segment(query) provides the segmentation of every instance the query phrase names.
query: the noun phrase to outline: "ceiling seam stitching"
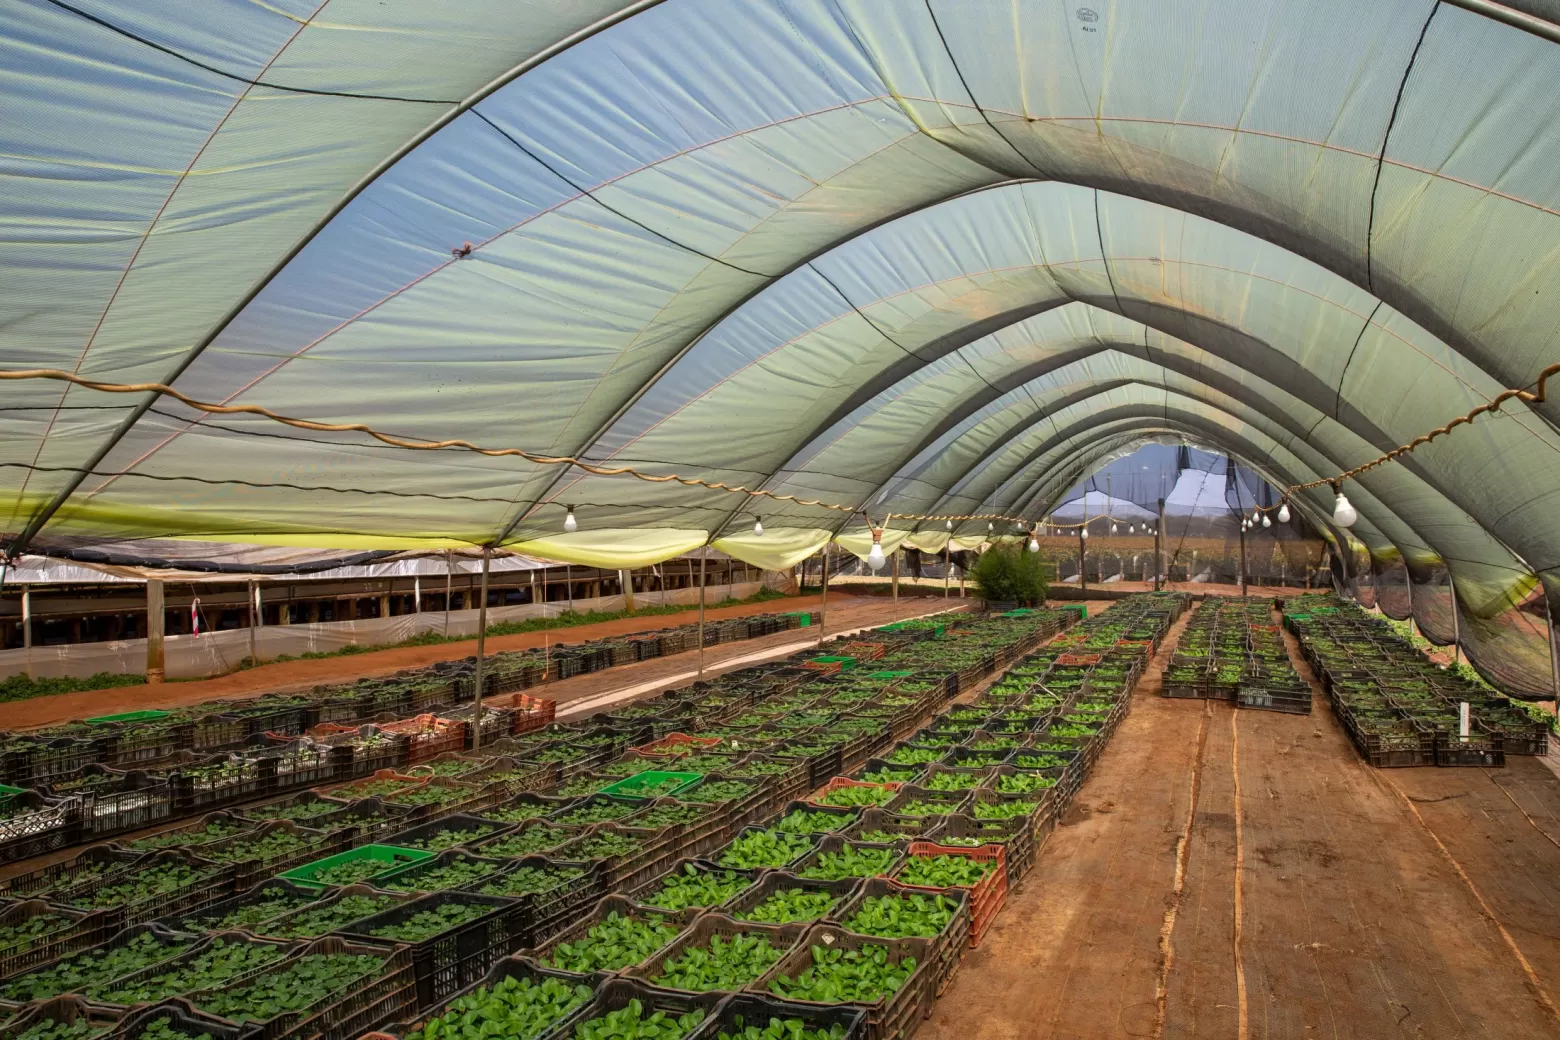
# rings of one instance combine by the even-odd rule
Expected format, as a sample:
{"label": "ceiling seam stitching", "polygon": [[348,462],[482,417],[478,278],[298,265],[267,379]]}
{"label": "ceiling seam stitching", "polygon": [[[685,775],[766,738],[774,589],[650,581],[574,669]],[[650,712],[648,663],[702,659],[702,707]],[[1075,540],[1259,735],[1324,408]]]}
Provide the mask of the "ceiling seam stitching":
{"label": "ceiling seam stitching", "polygon": [[1376,157],[1376,168],[1369,203],[1365,244],[1366,248],[1365,267],[1366,287],[1374,295],[1372,244],[1376,202],[1385,155],[1400,106],[1411,74],[1431,23],[1440,8],[1441,0],[1432,0],[1430,12],[1422,25],[1417,39],[1401,77],[1383,136],[1380,150]]}

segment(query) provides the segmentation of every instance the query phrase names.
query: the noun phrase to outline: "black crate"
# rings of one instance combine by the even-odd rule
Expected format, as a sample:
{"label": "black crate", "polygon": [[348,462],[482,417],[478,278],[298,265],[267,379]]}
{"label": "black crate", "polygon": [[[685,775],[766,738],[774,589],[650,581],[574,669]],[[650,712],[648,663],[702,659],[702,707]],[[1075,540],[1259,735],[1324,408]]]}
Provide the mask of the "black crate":
{"label": "black crate", "polygon": [[[110,937],[93,946],[69,951],[54,959],[33,964],[6,981],[3,986],[10,986],[36,973],[51,970],[63,964],[74,964],[79,972],[80,959],[89,954],[95,955],[120,948],[144,935],[150,935],[157,944],[168,951],[167,957],[159,963],[164,964],[196,942],[197,937],[181,933],[176,933],[156,925],[144,924],[109,932]],[[27,1002],[4,995],[4,990],[0,988],[0,1008],[15,1010]],[[103,979],[104,984],[111,980]]]}
{"label": "black crate", "polygon": [[[615,890],[628,890],[661,872],[678,851],[675,841],[680,835],[680,828],[642,829],[615,823],[594,825],[578,838],[554,850],[553,854],[560,859],[583,861],[589,859],[600,863],[608,887]],[[590,837],[610,833],[638,839],[640,846],[633,851],[619,856],[592,857],[584,847]]]}
{"label": "black crate", "polygon": [[815,866],[822,855],[838,853],[848,848],[855,849],[886,850],[894,854],[880,873],[887,876],[901,861],[908,847],[909,840],[920,835],[907,836],[905,840],[899,840],[889,843],[856,841],[843,834],[829,834],[822,837],[816,849],[802,858],[790,868],[791,872],[802,878],[810,868]]}
{"label": "black crate", "polygon": [[[344,819],[351,804],[345,800],[325,797],[313,791],[305,791],[258,805],[247,806],[233,812],[236,817],[258,824],[281,819],[289,819],[311,828],[328,828],[332,823]],[[294,807],[309,807],[320,806],[318,813],[293,815],[287,811]]]}
{"label": "black crate", "polygon": [[[667,870],[652,878],[628,893],[629,898],[648,907],[655,908],[648,901],[672,876],[684,874],[690,868],[699,873],[729,873],[745,880],[750,887],[765,872],[760,869],[743,869],[723,867],[711,861],[689,857],[677,860]],[[728,899],[702,908],[706,910],[714,909],[725,904]]]}
{"label": "black crate", "polygon": [[[192,947],[176,956],[113,980],[112,989],[132,987],[151,982],[163,975],[185,969],[193,962],[207,956],[218,943],[229,946],[238,945],[266,948],[273,952],[274,958],[263,965],[231,976],[220,984],[225,987],[240,985],[284,962],[306,944],[300,941],[257,938],[244,931],[227,931],[204,937]],[[97,990],[92,999],[95,1003],[108,1007],[128,1008],[141,1001],[119,1004],[106,994],[113,991],[105,987]],[[184,995],[183,993],[170,993],[160,999]]]}
{"label": "black crate", "polygon": [[118,1013],[102,1007],[96,1007],[79,997],[72,995],[63,995],[26,1006],[0,1027],[0,1040],[17,1040],[36,1027],[47,1027],[49,1023],[72,1027],[83,1022],[91,1032],[86,1035],[107,1031],[118,1025],[120,1018]]}
{"label": "black crate", "polygon": [[826,1031],[837,1026],[843,1029],[842,1040],[867,1040],[867,1013],[859,1007],[851,1005],[800,1004],[754,993],[739,993],[722,1002],[703,1029],[696,1034],[697,1040],[713,1040],[724,1032],[732,1035],[750,1026],[764,1028],[772,1018],[784,1021],[800,1020],[807,1030]]}
{"label": "black crate", "polygon": [[[788,869],[798,861],[814,850],[817,846],[819,835],[804,836],[808,839],[806,848],[787,863],[770,865],[763,869]],[[750,834],[769,830],[769,828],[755,826],[743,828],[727,845],[711,854],[710,859],[719,864],[725,849]]]}
{"label": "black crate", "polygon": [[1002,844],[1006,850],[1005,859],[1009,890],[1013,889],[1033,866],[1036,857],[1039,837],[1037,829],[1060,815],[1053,805],[1052,811],[1038,818],[1029,816],[1006,819],[977,819],[971,815],[960,814],[946,817],[935,838],[930,839],[940,844],[966,846],[972,842]]}
{"label": "black crate", "polygon": [[[855,935],[828,923],[811,927],[790,954],[771,969],[763,979],[749,987],[750,992],[775,996],[769,989],[769,982],[781,976],[795,978],[812,966],[812,947],[816,945],[832,950],[859,950],[867,945],[887,948],[890,963],[899,964],[905,957],[914,957],[918,965],[897,992],[875,1003],[845,1005],[860,1008],[867,1014],[867,1040],[908,1040],[930,1008],[934,995],[936,973],[932,942],[924,939],[883,939]],[[809,1001],[791,1001],[822,1008],[840,1005],[824,1005]]]}
{"label": "black crate", "polygon": [[213,1040],[238,1040],[247,1032],[247,1028],[198,1011],[183,998],[172,998],[165,1001],[130,1010],[106,1040],[136,1040],[154,1023],[165,1019],[171,1028],[187,1037],[209,1036]]}
{"label": "black crate", "polygon": [[1476,728],[1466,741],[1455,734],[1436,732],[1434,749],[1435,765],[1445,767],[1505,767],[1505,757],[1502,734],[1490,733]]}
{"label": "black crate", "polygon": [[688,949],[708,947],[712,939],[718,936],[724,938],[741,935],[762,937],[780,952],[781,958],[790,951],[808,927],[804,924],[773,925],[739,920],[718,912],[708,912],[697,917],[675,940],[642,963],[627,970],[624,977],[639,980],[665,991],[690,996],[703,992],[729,993],[737,990],[718,990],[695,991],[674,987],[660,978],[668,961],[681,957]]}
{"label": "black crate", "polygon": [[[577,942],[588,934],[590,930],[614,912],[621,917],[630,917],[642,920],[651,917],[661,918],[666,924],[676,927],[679,931],[704,912],[695,907],[680,911],[669,911],[642,906],[621,895],[611,894],[599,899],[594,906],[577,911],[566,927],[523,951],[544,965],[549,953],[563,943]],[[633,965],[624,965],[616,971],[625,970]],[[676,936],[671,936],[667,940],[668,945]]]}
{"label": "black crate", "polygon": [[787,871],[768,871],[761,875],[757,884],[727,901],[721,911],[739,920],[780,891],[801,890],[826,893],[833,901],[830,907],[819,916],[825,919],[854,894],[861,884],[861,879],[845,879],[834,881],[802,878]]}
{"label": "black crate", "polygon": [[941,995],[950,983],[970,945],[972,930],[972,914],[969,890],[960,888],[938,889],[909,886],[884,878],[873,878],[863,882],[856,892],[840,905],[830,917],[830,922],[848,930],[851,920],[868,898],[899,897],[918,895],[933,899],[942,898],[956,905],[949,924],[935,936],[921,936],[932,941],[936,955],[937,970],[933,995]]}
{"label": "black crate", "polygon": [[50,897],[57,892],[88,879],[101,883],[128,870],[148,855],[108,844],[102,844],[89,847],[71,859],[55,863],[0,881],[0,897],[17,899],[31,896]]}
{"label": "black crate", "polygon": [[440,889],[422,887],[431,873],[458,863],[470,864],[474,867],[483,866],[488,868],[483,877],[497,873],[510,864],[506,860],[477,856],[459,849],[453,849],[440,853],[429,859],[421,860],[374,879],[374,884],[389,891],[416,892],[423,893],[445,891]]}
{"label": "black crate", "polygon": [[[384,838],[378,843],[438,853],[452,848],[466,849],[479,842],[498,837],[515,829],[517,824],[503,823],[475,815],[460,813],[433,819],[399,831]],[[477,836],[456,842],[441,843],[438,836],[450,832],[468,832],[481,831]]]}
{"label": "black crate", "polygon": [[[527,855],[501,871],[461,890],[513,898],[522,905],[526,934],[522,945],[529,947],[543,943],[569,926],[576,915],[606,894],[608,887],[600,863],[568,861]],[[583,872],[577,876],[563,880],[545,890],[514,895],[501,890],[506,878],[525,867],[538,868],[574,868]]]}
{"label": "black crate", "polygon": [[1266,710],[1296,714],[1310,714],[1312,709],[1312,695],[1309,689],[1286,689],[1268,686],[1257,686],[1241,683],[1237,693],[1237,703],[1240,708]]}
{"label": "black crate", "polygon": [[[113,928],[149,921],[155,917],[183,911],[190,911],[221,900],[233,894],[235,869],[231,864],[220,864],[183,852],[166,851],[146,854],[136,861],[132,872],[121,872],[111,879],[92,879],[55,891],[49,898],[58,904],[103,910]],[[193,869],[196,875],[188,884],[135,901],[107,907],[81,907],[79,903],[90,898],[106,884],[119,884],[157,869],[172,868],[182,864]]]}
{"label": "black crate", "polygon": [[[595,997],[572,1023],[575,1027],[624,1008],[634,1001],[639,1001],[645,1018],[659,1011],[673,1018],[695,1012],[702,1012],[703,1019],[700,1024],[710,1021],[726,994],[718,992],[694,994],[654,987],[634,979],[618,978],[606,981],[597,989]],[[714,1036],[696,1027],[686,1035],[684,1040]],[[552,1037],[560,1037],[560,1032],[553,1032]]]}
{"label": "black crate", "polygon": [[0,862],[13,862],[41,855],[77,842],[80,838],[82,829],[81,802],[75,797],[47,798],[34,791],[23,791],[4,799],[10,814],[0,822]]}
{"label": "black crate", "polygon": [[475,997],[498,986],[510,978],[539,982],[550,978],[590,991],[576,1007],[543,1029],[533,1040],[552,1037],[562,1040],[572,1034],[572,1025],[594,998],[594,989],[611,977],[605,973],[577,974],[544,967],[527,957],[514,955],[502,959],[479,981],[408,1020],[385,1025],[379,1033],[368,1034],[363,1040],[386,1036],[398,1038],[423,1029],[428,1022],[446,1015],[458,1015],[468,1009],[463,1006],[466,997]]}
{"label": "black crate", "polygon": [[[303,827],[291,821],[279,820],[264,824],[254,831],[199,846],[201,855],[214,861],[231,863],[234,868],[233,882],[236,889],[244,889],[265,878],[331,855],[348,850],[358,842],[358,830],[350,825],[329,831]],[[283,852],[267,853],[260,851],[258,843],[274,834],[287,834],[307,843],[302,847]]]}
{"label": "black crate", "polygon": [[[321,899],[321,891],[317,888],[299,885],[287,879],[270,878],[237,895],[211,904],[196,911],[171,914],[156,918],[153,923],[175,931],[198,933],[214,930],[204,921],[218,921],[230,913],[252,906],[272,901],[273,897],[280,895],[299,900],[296,910]],[[263,923],[217,926],[223,930],[242,928],[258,935],[264,934]],[[279,911],[277,917],[291,911]]]}
{"label": "black crate", "polygon": [[[528,945],[527,907],[520,900],[461,892],[446,891],[420,897],[354,923],[350,929],[337,933],[350,941],[366,943],[403,942],[409,947],[416,976],[417,1006],[426,1010],[460,990],[480,980],[500,960],[516,949]],[[427,939],[415,941],[374,936],[376,930],[397,925],[419,913],[454,903],[487,907],[485,914]]]}
{"label": "black crate", "polygon": [[0,926],[15,926],[41,916],[48,915],[58,919],[59,925],[57,929],[23,942],[0,948],[0,979],[8,979],[38,965],[57,959],[70,953],[99,943],[108,937],[108,916],[100,911],[83,911],[54,907],[40,899],[27,899],[0,907]]}
{"label": "black crate", "polygon": [[[416,1005],[416,978],[408,947],[349,943],[337,937],[325,937],[304,947],[296,956],[339,954],[373,955],[385,959],[380,971],[330,994],[314,1005],[301,1011],[284,1013],[267,1020],[252,1020],[247,1023],[246,1040],[354,1040],[378,1024],[405,1016]],[[201,994],[193,994],[189,1002],[201,1011]],[[243,987],[235,986],[205,993],[233,991]]]}
{"label": "black crate", "polygon": [[[420,897],[414,893],[383,891],[365,883],[320,891],[316,890],[318,901],[272,919],[257,927],[259,933],[280,933],[294,930],[297,921],[302,915],[332,907],[349,897],[370,897],[389,900],[391,905],[400,905]],[[322,938],[339,929],[338,928],[324,929],[310,935],[278,936],[312,940]],[[354,925],[355,919],[345,923]]]}

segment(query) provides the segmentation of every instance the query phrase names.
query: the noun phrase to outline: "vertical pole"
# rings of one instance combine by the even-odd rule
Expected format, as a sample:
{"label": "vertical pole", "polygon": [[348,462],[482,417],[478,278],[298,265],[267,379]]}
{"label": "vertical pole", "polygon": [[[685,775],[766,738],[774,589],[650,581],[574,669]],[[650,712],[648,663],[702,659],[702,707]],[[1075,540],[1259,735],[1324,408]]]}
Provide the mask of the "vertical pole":
{"label": "vertical pole", "polygon": [[568,612],[574,613],[574,604],[572,584],[572,564],[566,563],[566,582],[568,601]]}
{"label": "vertical pole", "polygon": [[164,624],[165,620],[163,583],[160,579],[148,579],[146,587],[147,608],[147,653],[146,676],[148,685],[161,684],[164,680]]}
{"label": "vertical pole", "polygon": [[949,541],[945,544],[944,557],[944,598],[947,599],[949,595],[949,581],[951,569],[951,535]]}
{"label": "vertical pole", "polygon": [[830,543],[826,542],[823,551],[821,566],[822,595],[820,607],[820,619],[818,645],[822,645],[826,628],[827,593],[828,587],[828,552]]}
{"label": "vertical pole", "polygon": [[619,570],[620,583],[625,599],[626,610],[632,614],[635,610],[633,579],[631,570]]}
{"label": "vertical pole", "polygon": [[701,552],[699,574],[699,609],[698,632],[698,680],[702,681],[704,670],[705,614],[705,598],[706,556]]}
{"label": "vertical pole", "polygon": [[480,589],[476,660],[474,680],[475,684],[473,718],[473,750],[480,749],[484,674],[485,635],[487,626],[488,589],[491,551],[487,545],[483,549]]}
{"label": "vertical pole", "polygon": [[1240,560],[1240,578],[1241,594],[1243,598],[1247,597],[1246,539],[1245,537],[1246,531],[1245,524],[1242,523],[1239,534]]}
{"label": "vertical pole", "polygon": [[894,612],[895,620],[899,621],[899,589],[900,567],[900,554],[896,548],[892,562],[892,597],[894,604]]}
{"label": "vertical pole", "polygon": [[420,576],[414,576],[414,613],[421,613],[421,603]]}
{"label": "vertical pole", "polygon": [[252,666],[259,664],[257,652],[257,632],[262,621],[260,613],[261,603],[259,587],[256,581],[250,580],[248,589],[250,602],[249,607],[250,622],[249,631],[249,659]]}
{"label": "vertical pole", "polygon": [[1084,521],[1079,528],[1079,541],[1080,591],[1087,590],[1086,567],[1086,541],[1085,535],[1087,520],[1087,513],[1085,512]]}
{"label": "vertical pole", "polygon": [[1163,554],[1162,550],[1164,534],[1165,500],[1162,496],[1158,501],[1158,518],[1155,536],[1155,591],[1159,590],[1159,577]]}
{"label": "vertical pole", "polygon": [[25,651],[26,665],[25,671],[29,678],[33,678],[31,616],[30,585],[23,584],[21,595],[22,625],[23,646]]}
{"label": "vertical pole", "polygon": [[1560,717],[1560,641],[1557,636],[1552,609],[1547,591],[1545,589],[1544,594],[1546,609],[1546,620],[1550,644],[1551,676],[1552,690],[1555,695],[1555,708],[1557,717]]}
{"label": "vertical pole", "polygon": [[452,598],[453,550],[446,550],[446,562],[447,566],[446,577],[446,589],[443,631],[443,635],[447,637],[449,633],[450,613],[450,606]]}
{"label": "vertical pole", "polygon": [[1447,577],[1451,600],[1451,612],[1453,632],[1453,644],[1454,656],[1453,665],[1455,669],[1460,664],[1460,628],[1456,589],[1449,569]]}

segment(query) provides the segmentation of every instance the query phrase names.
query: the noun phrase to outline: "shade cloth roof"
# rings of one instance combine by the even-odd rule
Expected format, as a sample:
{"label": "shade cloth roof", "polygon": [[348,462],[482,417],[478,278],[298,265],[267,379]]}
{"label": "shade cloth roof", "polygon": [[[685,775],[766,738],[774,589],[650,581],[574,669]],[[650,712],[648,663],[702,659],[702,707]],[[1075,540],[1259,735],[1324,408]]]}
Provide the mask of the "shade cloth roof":
{"label": "shade cloth roof", "polygon": [[[6,368],[55,368],[112,383],[167,382],[190,396],[416,436],[580,456],[889,512],[1042,515],[1098,461],[1151,438],[1180,437],[1233,455],[1278,486],[1330,476],[1436,427],[1554,362],[1560,287],[1560,106],[1542,103],[1560,79],[1554,5],[1324,0],[1189,0],[1096,6],[908,0],[544,0],[426,4],[307,0],[128,6],[100,0],[15,0],[0,15],[0,336]],[[0,382],[0,529],[11,547],[58,538],[184,537],[353,551],[495,544],[550,558],[627,567],[715,543],[751,562],[781,567],[841,531],[865,549],[859,516],[444,449],[413,453],[352,433],[300,432],[252,415],[206,416],[172,400],[31,381]],[[1509,406],[1351,484],[1358,540],[1379,558],[1448,567],[1474,604],[1516,603],[1537,578],[1560,589],[1560,402]],[[1295,502],[1329,537],[1325,488]],[[567,504],[582,530],[560,533]]]}

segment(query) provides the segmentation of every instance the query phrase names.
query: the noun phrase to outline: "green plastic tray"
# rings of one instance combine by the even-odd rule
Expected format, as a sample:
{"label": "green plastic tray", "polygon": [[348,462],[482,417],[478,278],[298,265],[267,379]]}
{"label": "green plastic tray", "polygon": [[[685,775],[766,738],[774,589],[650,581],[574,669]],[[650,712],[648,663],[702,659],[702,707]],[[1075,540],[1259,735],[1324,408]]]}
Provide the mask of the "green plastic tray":
{"label": "green plastic tray", "polygon": [[378,860],[384,862],[384,868],[375,874],[358,880],[353,883],[367,883],[387,873],[433,857],[435,853],[423,850],[412,849],[389,845],[370,844],[310,862],[283,872],[276,876],[300,885],[322,889],[334,887],[327,883],[314,881],[312,877],[317,872],[347,862],[365,859]]}
{"label": "green plastic tray", "polygon": [[865,678],[880,679],[887,679],[908,677],[915,674],[913,670],[903,670],[899,671],[891,670],[883,670],[865,674]]}
{"label": "green plastic tray", "polygon": [[141,710],[87,718],[85,722],[92,725],[152,721],[167,717],[172,713],[168,711],[153,709]]}
{"label": "green plastic tray", "polygon": [[798,627],[810,627],[812,624],[810,612],[786,612],[784,616],[791,616],[796,617],[800,620]]}
{"label": "green plastic tray", "polygon": [[631,788],[641,788],[670,779],[677,779],[683,781],[680,785],[670,790],[657,792],[653,797],[663,797],[672,796],[688,789],[703,779],[703,773],[648,770],[638,773],[601,788],[598,793],[633,799],[641,799],[648,796],[633,793]]}
{"label": "green plastic tray", "polygon": [[845,670],[853,668],[857,662],[855,657],[849,656],[840,656],[833,655],[829,656],[821,656],[810,659],[811,663],[839,663],[841,670]]}

